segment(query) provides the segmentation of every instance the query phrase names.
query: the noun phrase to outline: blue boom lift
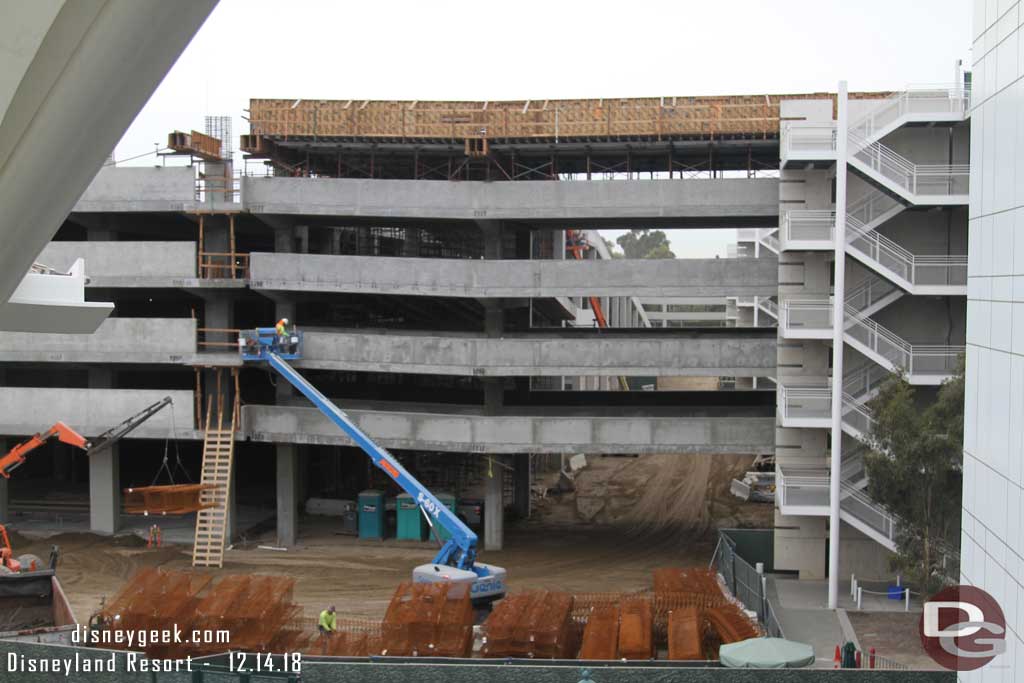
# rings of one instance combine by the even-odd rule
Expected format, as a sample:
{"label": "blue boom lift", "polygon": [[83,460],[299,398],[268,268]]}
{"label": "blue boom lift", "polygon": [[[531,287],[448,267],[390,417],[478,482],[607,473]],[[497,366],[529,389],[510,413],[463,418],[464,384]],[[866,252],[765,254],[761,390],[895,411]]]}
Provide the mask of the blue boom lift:
{"label": "blue boom lift", "polygon": [[301,376],[286,360],[301,359],[302,335],[293,329],[280,336],[273,327],[262,327],[240,333],[239,347],[243,360],[267,363],[305,396],[325,415],[346,434],[388,475],[416,501],[432,527],[439,523],[450,535],[432,562],[413,568],[413,580],[417,582],[451,582],[472,584],[471,593],[475,605],[486,605],[505,596],[506,569],[477,561],[477,535],[404,468],[393,455],[373,441],[355,425],[347,415]]}

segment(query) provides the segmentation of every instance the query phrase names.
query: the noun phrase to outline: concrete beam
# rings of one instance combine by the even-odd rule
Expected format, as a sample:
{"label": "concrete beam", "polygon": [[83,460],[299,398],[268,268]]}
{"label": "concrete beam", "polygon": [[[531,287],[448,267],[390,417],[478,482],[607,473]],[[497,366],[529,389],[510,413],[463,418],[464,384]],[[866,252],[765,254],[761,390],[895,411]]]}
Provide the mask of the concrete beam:
{"label": "concrete beam", "polygon": [[[38,254],[60,226],[130,124],[216,4],[216,0],[196,0],[186,3],[169,3],[158,0],[101,0],[62,3],[56,13],[43,14],[24,8],[21,20],[10,23],[15,29],[27,17],[37,17],[40,25],[49,25],[45,32],[5,40],[16,75],[7,70],[3,85],[5,110],[0,113],[0,238],[6,247],[0,255],[0,301],[7,301]],[[9,84],[17,84],[11,95]]]}
{"label": "concrete beam", "polygon": [[93,334],[56,334],[0,332],[0,361],[11,362],[142,363],[190,363],[199,361],[196,351],[196,320],[189,318],[168,319],[152,318],[107,318]]}
{"label": "concrete beam", "polygon": [[[615,417],[535,415],[487,415],[465,412],[438,413],[371,410],[345,410],[359,427],[383,446],[393,448],[481,453],[644,453],[767,454],[773,452],[775,419],[771,417]],[[255,441],[336,445],[354,444],[314,407],[247,405],[242,407],[243,427],[249,438]]]}
{"label": "concrete beam", "polygon": [[93,179],[72,210],[76,213],[161,212],[179,212],[196,210],[204,206],[195,200],[195,170],[190,167],[103,167]]}
{"label": "concrete beam", "polygon": [[90,287],[142,287],[187,286],[197,278],[196,270],[197,258],[195,241],[119,242],[115,241],[49,242],[37,258],[39,262],[60,270],[67,270],[79,257],[84,259]]}
{"label": "concrete beam", "polygon": [[775,258],[734,259],[584,260],[514,260],[414,259],[393,257],[251,253],[250,286],[255,289],[274,290],[486,298],[581,296],[715,297],[752,295],[771,296],[778,293],[778,262]]}
{"label": "concrete beam", "polygon": [[307,368],[377,372],[471,375],[487,377],[596,375],[605,376],[691,375],[708,376],[774,376],[778,341],[770,329],[771,336],[750,334],[740,330],[680,331],[652,331],[629,334],[590,334],[582,329],[576,334],[509,334],[496,338],[473,334],[401,333],[386,331],[323,331],[307,328],[304,332],[304,354],[297,366]]}
{"label": "concrete beam", "polygon": [[741,225],[778,225],[778,179],[624,180],[573,182],[524,181],[504,182],[303,178],[243,178],[243,206],[252,213],[400,219],[514,220],[560,227],[651,227],[737,227]]}
{"label": "concrete beam", "polygon": [[1,387],[0,392],[0,434],[16,436],[32,434],[48,427],[58,420],[65,422],[87,437],[96,436],[148,405],[170,395],[173,401],[173,407],[160,412],[132,432],[131,438],[202,438],[201,434],[193,429],[194,392],[157,390],[13,387]]}

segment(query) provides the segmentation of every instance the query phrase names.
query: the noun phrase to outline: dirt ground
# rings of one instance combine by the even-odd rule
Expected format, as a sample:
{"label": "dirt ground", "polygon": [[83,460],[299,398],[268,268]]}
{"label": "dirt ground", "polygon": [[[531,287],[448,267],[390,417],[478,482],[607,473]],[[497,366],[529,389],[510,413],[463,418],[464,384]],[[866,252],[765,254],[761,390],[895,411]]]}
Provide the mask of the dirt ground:
{"label": "dirt ground", "polygon": [[942,668],[926,654],[921,644],[919,629],[920,613],[890,612],[864,612],[848,611],[848,615],[862,649],[866,652],[874,646],[877,654],[892,659],[913,669],[938,670]]}
{"label": "dirt ground", "polygon": [[[716,527],[771,525],[771,505],[742,502],[728,493],[729,481],[747,470],[753,456],[658,455],[635,458],[591,457],[588,466],[577,475],[575,492],[535,498],[530,520],[506,524],[504,551],[481,553],[481,560],[507,568],[511,591],[541,588],[578,592],[629,591],[650,587],[653,569],[664,566],[707,565],[713,553]],[[381,618],[397,584],[410,577],[413,566],[429,562],[436,550],[431,543],[361,541],[335,532],[339,522],[325,517],[302,517],[298,547],[285,552],[257,549],[257,544],[275,544],[273,530],[249,541],[247,547],[228,550],[221,573],[284,574],[296,578],[295,599],[311,617],[331,603],[344,615]],[[58,544],[63,552],[58,574],[78,619],[83,621],[99,607],[102,598],[112,598],[135,571],[144,566],[190,568],[190,547],[184,545],[150,549],[134,534],[111,538],[82,533],[65,533],[45,539],[11,538],[18,554],[30,552],[46,559],[51,544]],[[558,479],[556,474],[537,480],[539,491]]]}
{"label": "dirt ground", "polygon": [[[481,560],[507,568],[512,591],[537,588],[560,589],[574,592],[635,590],[650,587],[653,568],[665,566],[707,565],[714,545],[704,537],[669,532],[645,535],[631,534],[616,528],[566,528],[526,523],[506,526],[505,550],[481,553]],[[410,577],[413,566],[431,560],[433,545],[397,541],[373,542],[335,534],[329,522],[322,518],[304,518],[298,548],[285,552],[256,549],[229,549],[222,573],[284,574],[296,578],[295,599],[311,617],[328,604],[336,604],[341,615],[381,618],[397,584]],[[99,607],[101,598],[114,596],[128,577],[141,567],[154,565],[186,570],[190,565],[190,548],[182,546],[147,549],[144,542],[133,536],[109,538],[86,534],[64,534],[43,540],[11,538],[19,552],[32,552],[45,557],[52,542],[62,546],[62,560],[57,572],[79,621],[83,621]]]}
{"label": "dirt ground", "polygon": [[[551,525],[573,525],[590,524],[622,527],[635,531],[653,532],[684,529],[700,533],[713,533],[716,528],[745,527],[770,527],[773,519],[772,504],[745,503],[728,492],[733,478],[741,479],[754,462],[754,455],[661,454],[632,457],[587,457],[587,466],[576,474],[574,491],[549,495],[534,504],[534,518]],[[558,479],[557,472],[538,478],[540,484],[553,489]]]}

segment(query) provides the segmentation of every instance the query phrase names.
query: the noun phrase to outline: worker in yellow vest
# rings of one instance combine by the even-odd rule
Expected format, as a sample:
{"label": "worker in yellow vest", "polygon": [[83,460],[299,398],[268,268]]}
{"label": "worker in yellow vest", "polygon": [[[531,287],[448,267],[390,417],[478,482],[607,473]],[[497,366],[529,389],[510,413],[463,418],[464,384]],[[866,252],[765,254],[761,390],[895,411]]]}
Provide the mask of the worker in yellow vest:
{"label": "worker in yellow vest", "polygon": [[326,635],[333,633],[336,629],[336,623],[335,606],[332,605],[321,612],[319,616],[318,629],[321,634]]}

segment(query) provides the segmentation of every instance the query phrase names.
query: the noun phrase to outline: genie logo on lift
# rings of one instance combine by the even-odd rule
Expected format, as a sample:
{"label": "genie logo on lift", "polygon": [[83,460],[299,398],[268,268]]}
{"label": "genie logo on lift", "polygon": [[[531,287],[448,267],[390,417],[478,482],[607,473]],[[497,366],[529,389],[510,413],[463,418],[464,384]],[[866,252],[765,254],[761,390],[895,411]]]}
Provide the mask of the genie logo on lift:
{"label": "genie logo on lift", "polygon": [[471,591],[474,594],[500,592],[504,591],[503,581],[495,579],[496,580],[480,581],[473,584]]}
{"label": "genie logo on lift", "polygon": [[437,518],[440,516],[440,507],[437,503],[430,499],[430,497],[422,491],[419,491],[417,499],[417,503],[421,505],[427,512]]}

